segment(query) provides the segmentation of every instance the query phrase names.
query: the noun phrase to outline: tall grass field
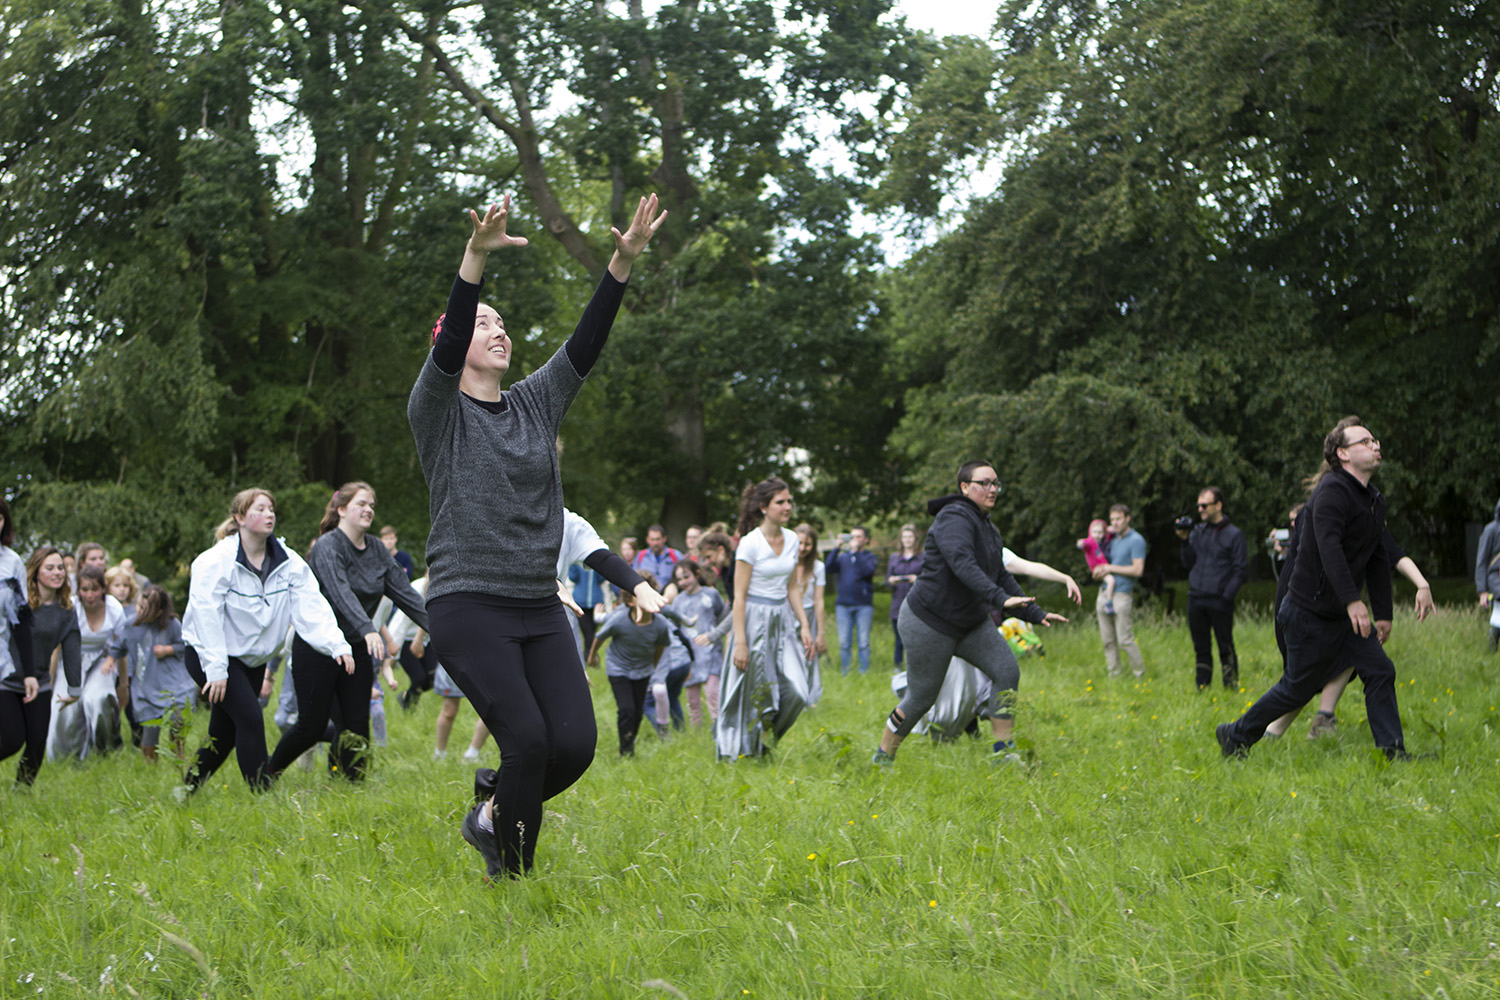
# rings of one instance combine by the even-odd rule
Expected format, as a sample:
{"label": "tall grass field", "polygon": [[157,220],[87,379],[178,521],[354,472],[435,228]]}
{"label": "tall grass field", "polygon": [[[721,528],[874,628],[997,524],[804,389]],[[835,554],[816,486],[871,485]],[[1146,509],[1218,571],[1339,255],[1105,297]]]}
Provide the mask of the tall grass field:
{"label": "tall grass field", "polygon": [[1059,997],[1500,997],[1499,657],[1487,654],[1479,610],[1449,607],[1421,624],[1403,606],[1390,641],[1408,747],[1433,758],[1393,764],[1374,754],[1357,680],[1340,706],[1337,738],[1308,741],[1309,710],[1281,741],[1260,743],[1246,760],[1223,761],[1212,728],[1238,715],[1281,674],[1268,615],[1246,610],[1237,624],[1242,690],[1194,692],[1190,644],[1182,618],[1146,611],[1137,628],[1148,671],[1144,680],[1107,678],[1092,615],[1072,608],[1073,624],[1043,631],[1045,656],[1024,658],[1018,726],[1029,760],[993,766],[987,739],[940,744],[912,736],[890,770],[868,764],[892,698],[890,629],[878,614],[871,673],[840,677],[836,651],[823,661],[827,692],[766,760],[716,764],[707,732],[687,731],[664,743],[645,731],[634,760],[615,757],[614,705],[599,670],[592,672],[601,752],[582,782],[549,804],[533,876],[492,886],[457,829],[471,798],[473,768],[459,759],[475,716],[463,708],[446,761],[433,761],[434,695],[406,714],[389,701],[390,738],[363,786],[294,767],[270,794],[252,795],[232,762],[190,803],[174,802],[179,769],[126,751],[82,765],[46,764],[34,789],[0,792],[0,997],[748,998]]}

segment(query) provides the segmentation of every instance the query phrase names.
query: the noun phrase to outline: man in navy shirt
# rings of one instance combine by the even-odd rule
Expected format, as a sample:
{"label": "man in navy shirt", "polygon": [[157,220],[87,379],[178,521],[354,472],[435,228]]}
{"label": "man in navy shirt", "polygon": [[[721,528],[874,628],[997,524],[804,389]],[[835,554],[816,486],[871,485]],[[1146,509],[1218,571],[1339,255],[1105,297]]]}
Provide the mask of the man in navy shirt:
{"label": "man in navy shirt", "polygon": [[877,557],[866,549],[869,538],[867,529],[859,525],[841,538],[838,548],[827,556],[825,568],[829,576],[837,575],[836,621],[840,647],[841,674],[847,675],[851,666],[853,641],[857,630],[858,642],[859,673],[867,673],[870,663],[870,633],[874,615],[873,600],[873,578],[877,568]]}
{"label": "man in navy shirt", "polygon": [[396,529],[391,525],[386,525],[380,529],[380,539],[394,560],[403,570],[408,580],[412,578],[414,567],[413,560],[409,553],[398,549],[398,539]]}

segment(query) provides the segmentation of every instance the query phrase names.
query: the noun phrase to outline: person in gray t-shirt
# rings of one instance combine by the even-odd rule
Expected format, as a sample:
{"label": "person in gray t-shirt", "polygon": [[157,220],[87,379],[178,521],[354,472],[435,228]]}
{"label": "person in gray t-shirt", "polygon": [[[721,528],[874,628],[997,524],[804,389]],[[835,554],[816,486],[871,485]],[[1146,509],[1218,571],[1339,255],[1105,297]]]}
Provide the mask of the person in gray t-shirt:
{"label": "person in gray t-shirt", "polygon": [[599,646],[608,640],[605,674],[617,703],[617,723],[620,756],[633,756],[635,740],[644,710],[644,698],[652,673],[670,643],[670,630],[661,616],[646,614],[641,622],[633,620],[634,598],[626,594],[622,599],[623,605],[615,609],[599,627],[589,653],[589,666],[596,666]]}

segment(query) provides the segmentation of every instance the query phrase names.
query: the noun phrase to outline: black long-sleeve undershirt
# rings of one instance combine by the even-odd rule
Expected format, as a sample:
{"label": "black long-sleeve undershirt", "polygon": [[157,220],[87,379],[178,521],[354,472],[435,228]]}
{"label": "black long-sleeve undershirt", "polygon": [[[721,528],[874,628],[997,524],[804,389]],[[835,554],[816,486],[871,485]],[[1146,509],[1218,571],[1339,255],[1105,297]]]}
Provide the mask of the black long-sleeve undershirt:
{"label": "black long-sleeve undershirt", "polygon": [[584,564],[597,572],[607,580],[627,593],[632,593],[637,585],[645,581],[619,555],[607,549],[598,549],[584,559]]}
{"label": "black long-sleeve undershirt", "polygon": [[[580,377],[587,377],[602,351],[623,297],[625,285],[606,271],[587,305],[573,333],[565,344],[569,361]],[[461,373],[472,336],[483,282],[475,284],[456,276],[450,292],[447,308],[433,350],[433,359],[439,370],[450,376]]]}

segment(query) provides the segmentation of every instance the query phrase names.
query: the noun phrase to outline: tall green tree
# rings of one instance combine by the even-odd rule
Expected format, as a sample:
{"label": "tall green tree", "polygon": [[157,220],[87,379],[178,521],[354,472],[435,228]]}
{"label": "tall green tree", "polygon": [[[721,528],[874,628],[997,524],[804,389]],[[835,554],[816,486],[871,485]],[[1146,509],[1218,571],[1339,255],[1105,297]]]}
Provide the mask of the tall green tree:
{"label": "tall green tree", "polygon": [[1086,518],[1116,499],[1141,504],[1150,533],[1170,546],[1167,524],[1206,482],[1225,486],[1251,529],[1275,523],[1317,461],[1322,434],[1344,413],[1358,412],[1387,444],[1381,483],[1392,497],[1398,534],[1431,566],[1461,570],[1463,527],[1497,489],[1500,445],[1484,430],[1499,380],[1500,177],[1496,126],[1500,9],[1494,4],[1395,3],[1379,8],[1301,0],[1252,5],[1196,0],[1188,3],[1006,3],[990,49],[951,41],[923,81],[884,196],[888,203],[923,209],[952,189],[954,160],[988,153],[1006,160],[1001,189],[969,207],[961,226],[909,268],[898,328],[907,364],[932,380],[911,398],[900,440],[930,463],[926,481],[934,487],[960,451],[980,449],[1013,474],[1015,528],[1042,551],[1060,557]]}

